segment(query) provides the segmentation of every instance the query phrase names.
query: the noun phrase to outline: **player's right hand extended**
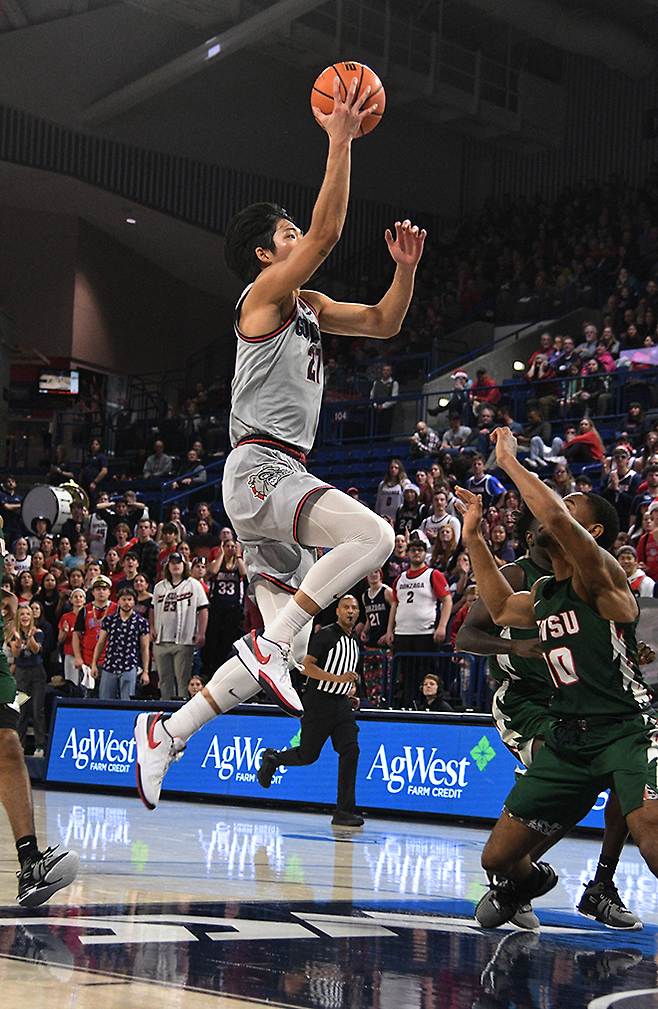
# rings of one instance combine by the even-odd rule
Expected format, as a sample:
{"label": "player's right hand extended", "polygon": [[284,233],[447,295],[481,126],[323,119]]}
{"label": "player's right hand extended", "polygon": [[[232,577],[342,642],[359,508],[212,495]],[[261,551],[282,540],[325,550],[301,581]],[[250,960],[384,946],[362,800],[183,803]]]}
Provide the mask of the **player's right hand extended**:
{"label": "player's right hand extended", "polygon": [[456,486],[454,492],[457,498],[456,505],[463,517],[463,527],[462,531],[464,540],[466,543],[476,537],[480,532],[482,520],[482,495],[474,494],[465,488]]}
{"label": "player's right hand extended", "polygon": [[516,437],[508,427],[500,427],[493,430],[490,437],[496,446],[496,454],[498,463],[503,467],[506,459],[517,457],[518,443]]}
{"label": "player's right hand extended", "polygon": [[318,107],[313,106],[313,112],[318,123],[329,135],[331,139],[340,142],[351,142],[358,132],[364,119],[377,109],[377,104],[374,104],[364,111],[362,107],[368,98],[371,90],[368,85],[359,96],[355,98],[358,85],[358,78],[353,77],[344,101],[341,96],[340,80],[336,75],[333,86],[334,108],[329,115],[323,114]]}

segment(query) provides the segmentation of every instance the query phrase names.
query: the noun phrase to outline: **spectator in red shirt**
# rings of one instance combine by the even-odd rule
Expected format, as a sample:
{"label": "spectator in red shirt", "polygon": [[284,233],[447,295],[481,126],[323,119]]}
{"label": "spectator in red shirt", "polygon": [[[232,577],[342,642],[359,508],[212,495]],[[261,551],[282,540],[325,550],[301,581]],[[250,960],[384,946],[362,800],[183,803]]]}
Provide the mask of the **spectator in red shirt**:
{"label": "spectator in red shirt", "polygon": [[553,345],[553,338],[549,332],[543,332],[540,337],[540,347],[531,356],[528,360],[527,365],[527,370],[531,367],[538,355],[544,355],[549,361]]}
{"label": "spectator in red shirt", "polygon": [[500,401],[501,393],[495,382],[489,375],[486,369],[482,367],[476,371],[476,382],[470,390],[471,404],[474,413],[477,415],[482,405],[487,404],[494,406]]}
{"label": "spectator in red shirt", "polygon": [[58,642],[63,649],[64,661],[64,677],[78,686],[80,681],[79,671],[75,666],[72,638],[77,617],[86,604],[86,596],[83,588],[73,589],[69,601],[73,608],[61,616],[58,627]]}
{"label": "spectator in red shirt", "polygon": [[112,582],[112,589],[110,598],[116,602],[116,590],[118,584],[125,576],[121,557],[115,547],[111,547],[105,552],[104,565],[104,573],[108,575]]}
{"label": "spectator in red shirt", "polygon": [[658,580],[658,501],[654,501],[649,507],[648,512],[650,517],[651,529],[641,535],[637,543],[637,554],[638,566],[648,574],[654,581]]}
{"label": "spectator in red shirt", "polygon": [[167,522],[162,526],[161,541],[161,548],[158,557],[156,582],[162,580],[163,576],[163,566],[168,557],[178,549],[179,533],[178,528],[174,522]]}
{"label": "spectator in red shirt", "polygon": [[584,463],[601,462],[605,454],[603,442],[591,418],[583,417],[579,425],[578,434],[563,447],[562,454],[568,462]]}
{"label": "spectator in red shirt", "polygon": [[127,552],[131,550],[133,546],[137,543],[137,537],[131,537],[131,531],[128,523],[119,523],[114,530],[114,536],[116,540],[115,548],[119,554],[119,556],[123,558]]}
{"label": "spectator in red shirt", "polygon": [[[85,604],[78,615],[74,629],[72,639],[75,667],[79,672],[84,664],[91,667],[94,657],[94,651],[100,634],[102,618],[117,611],[117,604],[110,601],[110,594],[112,587],[111,579],[105,575],[99,574],[92,583],[93,602]],[[98,665],[102,665],[103,655],[100,655]]]}

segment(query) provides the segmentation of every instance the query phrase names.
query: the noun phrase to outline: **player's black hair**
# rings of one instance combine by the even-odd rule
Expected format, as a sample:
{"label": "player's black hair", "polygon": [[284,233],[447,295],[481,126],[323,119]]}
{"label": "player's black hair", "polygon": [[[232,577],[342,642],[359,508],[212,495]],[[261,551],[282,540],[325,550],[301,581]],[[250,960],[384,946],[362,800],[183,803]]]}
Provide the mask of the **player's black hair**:
{"label": "player's black hair", "polygon": [[228,223],[225,233],[224,255],[227,266],[246,284],[253,282],[261,271],[261,264],[255,253],[255,249],[259,247],[273,251],[275,247],[273,238],[278,222],[283,219],[293,221],[285,209],[275,203],[257,203],[249,206],[234,216]]}
{"label": "player's black hair", "polygon": [[515,512],[515,522],[514,526],[515,534],[520,546],[527,550],[527,542],[526,537],[532,523],[536,518],[526,503],[522,502],[519,509]]}
{"label": "player's black hair", "polygon": [[597,544],[605,550],[609,550],[616,540],[620,529],[619,517],[614,505],[593,491],[582,492],[589,502],[594,522],[603,525],[603,531],[597,539]]}

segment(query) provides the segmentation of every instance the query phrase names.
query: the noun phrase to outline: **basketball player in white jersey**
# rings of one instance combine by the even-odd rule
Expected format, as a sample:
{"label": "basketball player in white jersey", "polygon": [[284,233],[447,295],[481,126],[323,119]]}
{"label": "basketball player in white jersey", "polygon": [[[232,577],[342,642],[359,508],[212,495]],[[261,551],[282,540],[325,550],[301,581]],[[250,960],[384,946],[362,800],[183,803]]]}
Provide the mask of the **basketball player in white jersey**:
{"label": "basketball player in white jersey", "polygon": [[[398,333],[412,297],[416,268],[422,253],[425,234],[408,221],[395,223],[395,237],[387,230],[385,238],[396,267],[392,284],[375,306],[339,303],[318,292],[302,289],[340,238],[348,203],[352,141],[369,111],[362,108],[368,92],[356,99],[356,78],[343,101],[336,78],[332,114],[313,113],[330,138],[325,175],[307,233],[302,233],[283,209],[273,204],[256,204],[237,214],[226,228],[225,249],[226,264],[248,285],[238,302],[235,318],[237,353],[230,424],[232,449],[224,471],[223,501],[243,549],[249,582],[265,624],[263,635],[251,634],[235,643],[235,652],[197,695],[172,715],[140,713],[135,722],[138,790],[148,808],[156,807],[165,770],[183,751],[187,739],[209,721],[262,689],[289,714],[300,716],[304,711],[289,677],[290,662],[305,657],[312,618],[389,557],[393,548],[393,528],[363,505],[307,473],[304,463],[317,429],[323,389],[323,367],[320,333],[387,339]],[[332,548],[316,563],[316,548]]]}

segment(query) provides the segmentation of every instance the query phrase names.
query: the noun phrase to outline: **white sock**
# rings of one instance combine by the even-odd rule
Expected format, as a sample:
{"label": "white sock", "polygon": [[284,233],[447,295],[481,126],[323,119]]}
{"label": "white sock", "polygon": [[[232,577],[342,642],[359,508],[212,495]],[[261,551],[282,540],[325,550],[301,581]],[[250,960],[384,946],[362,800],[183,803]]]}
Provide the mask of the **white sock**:
{"label": "white sock", "polygon": [[274,618],[272,622],[265,627],[264,636],[270,640],[291,643],[294,637],[312,620],[312,616],[305,610],[291,597],[280,612]]}
{"label": "white sock", "polygon": [[[260,686],[248,672],[238,657],[234,655],[221,665],[206,686],[208,691],[222,714],[240,703],[249,699],[259,692]],[[166,729],[171,735],[179,738],[185,742],[196,732],[217,716],[217,712],[200,691],[172,715],[166,722]]]}
{"label": "white sock", "polygon": [[173,737],[179,738],[186,742],[196,732],[215,717],[216,713],[200,691],[175,712],[171,716],[165,723],[166,731]]}

